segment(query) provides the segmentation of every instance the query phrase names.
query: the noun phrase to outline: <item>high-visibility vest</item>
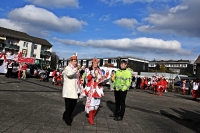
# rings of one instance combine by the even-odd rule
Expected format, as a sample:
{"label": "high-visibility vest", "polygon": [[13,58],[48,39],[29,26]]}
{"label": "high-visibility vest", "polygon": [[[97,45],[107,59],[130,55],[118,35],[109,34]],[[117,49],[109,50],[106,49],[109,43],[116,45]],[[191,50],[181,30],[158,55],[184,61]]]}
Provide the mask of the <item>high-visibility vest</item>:
{"label": "high-visibility vest", "polygon": [[129,69],[125,69],[125,70],[118,69],[115,74],[114,84],[114,88],[116,91],[120,91],[118,90],[124,91],[129,90],[129,89],[131,85],[132,79],[132,75]]}

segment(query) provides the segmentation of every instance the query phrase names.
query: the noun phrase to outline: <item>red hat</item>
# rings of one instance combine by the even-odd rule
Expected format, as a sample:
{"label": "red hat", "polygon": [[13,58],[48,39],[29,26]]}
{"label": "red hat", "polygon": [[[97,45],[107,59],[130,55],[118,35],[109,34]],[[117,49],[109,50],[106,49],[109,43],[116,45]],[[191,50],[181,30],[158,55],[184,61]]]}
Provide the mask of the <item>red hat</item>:
{"label": "red hat", "polygon": [[96,57],[91,61],[94,63],[98,63],[98,59]]}
{"label": "red hat", "polygon": [[75,54],[69,58],[71,59],[69,60],[77,60],[77,53]]}

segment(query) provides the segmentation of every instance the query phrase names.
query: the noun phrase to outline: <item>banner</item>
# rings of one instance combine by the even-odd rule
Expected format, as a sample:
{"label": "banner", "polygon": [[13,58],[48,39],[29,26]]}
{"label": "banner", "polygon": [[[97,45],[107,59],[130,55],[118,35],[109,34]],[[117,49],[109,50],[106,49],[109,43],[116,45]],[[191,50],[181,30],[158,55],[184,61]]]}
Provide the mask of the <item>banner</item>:
{"label": "banner", "polygon": [[18,62],[21,63],[25,63],[34,64],[35,62],[34,63],[34,58],[30,58],[32,57],[28,58],[20,57],[19,59],[18,57]]}
{"label": "banner", "polygon": [[34,64],[35,62],[33,57],[28,58],[26,57],[22,57],[22,53],[21,52],[17,55],[18,54],[10,55],[6,55],[2,52],[0,55],[0,60],[3,56],[4,58],[4,62],[6,62],[8,60],[13,60],[20,63],[27,63]]}

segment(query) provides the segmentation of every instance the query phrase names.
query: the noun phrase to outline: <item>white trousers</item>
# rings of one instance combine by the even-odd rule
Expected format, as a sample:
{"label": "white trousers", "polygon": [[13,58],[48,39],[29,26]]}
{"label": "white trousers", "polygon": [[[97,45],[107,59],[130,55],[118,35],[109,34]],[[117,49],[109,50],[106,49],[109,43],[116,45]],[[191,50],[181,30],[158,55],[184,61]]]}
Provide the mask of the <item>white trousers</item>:
{"label": "white trousers", "polygon": [[[100,104],[100,100],[102,99],[98,98],[91,98],[90,104],[89,107],[85,107],[85,111],[88,113],[90,112],[88,111],[97,110]],[[86,104],[88,100],[88,96],[87,99]]]}

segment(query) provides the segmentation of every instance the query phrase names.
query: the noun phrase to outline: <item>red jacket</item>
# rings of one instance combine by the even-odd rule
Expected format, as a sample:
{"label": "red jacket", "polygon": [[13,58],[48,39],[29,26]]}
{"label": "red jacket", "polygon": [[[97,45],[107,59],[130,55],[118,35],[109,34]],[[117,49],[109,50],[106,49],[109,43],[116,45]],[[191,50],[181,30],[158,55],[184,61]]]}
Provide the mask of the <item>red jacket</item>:
{"label": "red jacket", "polygon": [[26,70],[27,69],[27,65],[25,63],[22,67],[22,70]]}
{"label": "red jacket", "polygon": [[55,69],[52,73],[52,77],[53,75],[54,77],[57,72]]}

